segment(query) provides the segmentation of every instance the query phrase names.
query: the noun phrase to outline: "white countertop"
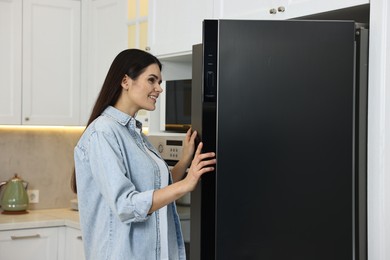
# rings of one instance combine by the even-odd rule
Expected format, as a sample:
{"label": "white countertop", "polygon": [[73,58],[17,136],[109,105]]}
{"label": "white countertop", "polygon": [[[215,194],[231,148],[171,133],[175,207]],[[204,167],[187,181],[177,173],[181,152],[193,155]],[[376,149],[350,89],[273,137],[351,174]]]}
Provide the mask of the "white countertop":
{"label": "white countertop", "polygon": [[66,226],[75,228],[80,229],[79,220],[79,216],[78,211],[73,210],[69,208],[63,208],[59,209],[33,210],[28,210],[28,213],[24,214],[16,215],[12,215],[4,214],[0,213],[0,231],[31,228],[38,228]]}
{"label": "white countertop", "polygon": [[[0,231],[20,229],[35,228],[55,227],[60,226],[66,226],[75,228],[80,229],[79,218],[78,211],[74,210],[70,208],[61,208],[59,209],[31,210],[28,210],[26,214],[14,215],[3,214],[0,209]],[[186,206],[182,206],[178,205],[177,209],[181,220],[190,220],[190,207]]]}

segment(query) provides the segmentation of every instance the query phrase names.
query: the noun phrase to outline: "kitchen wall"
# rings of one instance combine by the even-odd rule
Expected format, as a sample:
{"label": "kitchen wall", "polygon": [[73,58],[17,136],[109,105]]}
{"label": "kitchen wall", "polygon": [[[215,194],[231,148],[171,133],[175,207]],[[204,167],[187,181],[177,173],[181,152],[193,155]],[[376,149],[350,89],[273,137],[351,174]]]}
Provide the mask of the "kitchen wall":
{"label": "kitchen wall", "polygon": [[39,203],[29,205],[29,209],[42,209],[70,207],[70,200],[77,197],[71,190],[70,185],[71,176],[74,165],[73,154],[73,150],[84,128],[80,127],[6,127],[0,126],[0,181],[5,181],[10,179],[16,173],[24,180],[30,183],[28,189],[39,190]]}

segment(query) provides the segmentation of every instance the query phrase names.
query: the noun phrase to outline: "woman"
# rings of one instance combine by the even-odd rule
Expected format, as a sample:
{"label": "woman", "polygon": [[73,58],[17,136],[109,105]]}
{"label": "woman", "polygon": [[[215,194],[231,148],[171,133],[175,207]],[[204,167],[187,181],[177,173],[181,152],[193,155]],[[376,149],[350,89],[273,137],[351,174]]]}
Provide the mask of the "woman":
{"label": "woman", "polygon": [[[118,259],[140,259],[144,260],[155,259],[185,259],[184,244],[174,201],[194,189],[202,174],[215,170],[213,166],[216,162],[214,153],[201,153],[202,143],[195,149],[196,132],[188,131],[185,137],[183,156],[170,173],[164,161],[142,133],[140,123],[134,118],[140,109],[154,110],[157,98],[162,91],[161,84],[161,63],[153,55],[140,50],[130,49],[122,52],[114,59],[97,100],[86,128],[75,149],[75,168],[74,189],[77,181],[77,188],[81,228],[83,235],[86,259],[95,260]],[[190,166],[187,176],[185,176],[186,169]]]}

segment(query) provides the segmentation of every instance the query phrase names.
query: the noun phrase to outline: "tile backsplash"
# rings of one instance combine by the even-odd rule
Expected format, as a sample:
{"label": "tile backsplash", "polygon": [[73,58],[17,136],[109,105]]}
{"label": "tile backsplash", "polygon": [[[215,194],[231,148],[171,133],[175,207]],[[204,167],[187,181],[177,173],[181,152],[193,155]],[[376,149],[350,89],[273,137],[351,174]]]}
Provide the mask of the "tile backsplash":
{"label": "tile backsplash", "polygon": [[71,175],[74,167],[73,150],[84,128],[80,127],[0,127],[0,181],[6,181],[13,177],[16,172],[21,178],[29,183],[28,189],[39,190],[39,203],[29,205],[29,209],[45,209],[70,207],[70,200],[77,197],[71,190],[70,185]]}

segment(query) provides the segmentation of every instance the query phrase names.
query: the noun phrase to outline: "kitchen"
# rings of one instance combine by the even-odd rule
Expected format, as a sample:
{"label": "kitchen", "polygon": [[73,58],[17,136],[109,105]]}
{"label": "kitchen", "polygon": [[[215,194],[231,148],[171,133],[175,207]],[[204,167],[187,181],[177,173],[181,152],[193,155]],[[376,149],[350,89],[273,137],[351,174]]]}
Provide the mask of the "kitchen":
{"label": "kitchen", "polygon": [[[368,194],[368,224],[369,228],[368,251],[369,259],[389,259],[390,253],[385,245],[389,242],[390,233],[387,227],[389,213],[388,206],[389,195],[385,188],[388,184],[387,174],[389,167],[387,160],[389,143],[386,131],[388,127],[388,93],[385,91],[388,87],[389,68],[386,62],[389,30],[388,21],[389,8],[384,1],[374,1],[370,2],[370,56],[369,89]],[[149,42],[151,52],[161,58],[164,64],[163,77],[168,80],[180,77],[187,78],[191,76],[191,45],[201,41],[201,30],[200,21],[204,18],[253,18],[257,10],[267,10],[260,19],[285,19],[363,4],[366,1],[332,1],[324,6],[308,1],[297,6],[292,3],[290,8],[286,7],[284,12],[278,10],[274,15],[268,12],[273,6],[257,7],[255,3],[248,3],[247,9],[243,10],[231,3],[220,1],[211,4],[206,1],[186,4],[175,4],[175,12],[171,11],[172,5],[160,2],[149,3]],[[82,130],[74,130],[67,141],[51,139],[43,134],[46,130],[31,133],[26,130],[9,130],[5,128],[1,133],[1,180],[7,180],[16,172],[30,183],[30,188],[39,190],[40,204],[31,204],[31,209],[41,209],[69,207],[69,200],[74,197],[72,193],[66,193],[68,185],[66,179],[72,168],[72,156],[69,152]],[[76,66],[74,75],[79,75],[78,85],[68,81],[63,81],[82,92],[74,98],[68,93],[67,104],[74,108],[72,119],[51,123],[62,125],[78,125],[85,121],[89,108],[93,102],[95,93],[113,55],[127,46],[126,14],[114,16],[106,10],[116,13],[114,2],[119,10],[126,10],[125,3],[113,0],[109,6],[106,1],[84,1],[79,12],[93,25],[83,24],[79,30],[89,37],[82,38],[80,50],[81,64],[80,69]],[[4,124],[12,124],[39,125],[44,124],[44,115],[28,113],[38,111],[58,113],[58,111],[45,111],[39,107],[54,107],[59,104],[44,103],[46,99],[42,100],[45,94],[39,94],[41,98],[34,96],[32,90],[28,91],[29,76],[25,77],[23,72],[23,112],[18,109],[16,117],[18,122],[10,123],[0,120]],[[158,131],[158,113],[146,114],[143,119],[149,121],[149,132]],[[15,77],[16,88],[15,92],[19,101],[12,103],[21,108],[21,85],[17,91],[19,78]],[[46,149],[48,157],[35,157],[33,151]],[[57,184],[45,178],[54,174],[62,177]],[[41,89],[42,93],[58,94],[65,99],[65,93],[59,90],[66,89],[64,85],[55,93],[45,92],[46,89]],[[45,141],[29,145],[31,138],[48,138],[45,146]],[[1,95],[1,105],[14,100],[6,95]],[[27,59],[23,65],[24,73],[34,65]],[[134,20],[130,24],[143,24],[144,16]],[[55,156],[60,149],[66,149],[66,155]],[[53,116],[55,119],[69,117],[69,110],[62,108],[67,112],[66,116]],[[57,131],[61,135],[68,136],[61,128]],[[279,4],[287,1],[278,1],[274,8],[278,9]],[[35,106],[31,111],[27,111],[30,104]],[[30,164],[31,160],[37,162],[37,166]],[[56,165],[49,166],[52,160]],[[111,30],[118,27],[118,32]],[[53,144],[58,142],[64,142],[64,144]],[[169,16],[173,19],[162,19]],[[141,49],[147,46],[138,45]],[[234,15],[234,11],[242,12]],[[176,23],[177,19],[184,23]],[[103,9],[107,6],[113,9]],[[31,96],[24,97],[30,92]],[[57,162],[64,160],[64,164]],[[188,17],[193,17],[189,22]],[[51,145],[55,147],[49,150]],[[49,158],[42,162],[43,158]],[[112,41],[113,37],[118,40]],[[47,122],[52,119],[46,118]]]}

